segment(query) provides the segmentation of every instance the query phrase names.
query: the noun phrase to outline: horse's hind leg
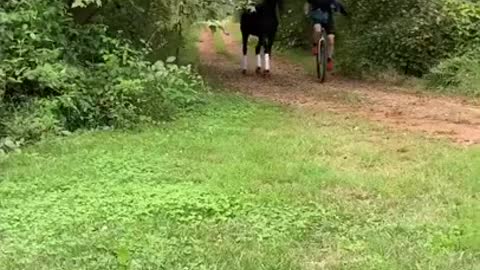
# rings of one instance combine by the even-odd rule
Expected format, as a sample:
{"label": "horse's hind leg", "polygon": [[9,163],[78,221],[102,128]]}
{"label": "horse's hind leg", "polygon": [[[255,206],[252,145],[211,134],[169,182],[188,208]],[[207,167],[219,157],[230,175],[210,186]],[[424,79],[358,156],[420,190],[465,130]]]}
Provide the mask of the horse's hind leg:
{"label": "horse's hind leg", "polygon": [[270,39],[265,42],[265,53],[264,51],[265,57],[265,64],[264,75],[266,75],[266,76],[270,74],[270,65],[271,47],[271,43]]}
{"label": "horse's hind leg", "polygon": [[275,33],[272,33],[269,38],[265,41],[265,68],[264,73],[265,75],[269,75],[270,71],[270,58],[273,45],[275,38]]}
{"label": "horse's hind leg", "polygon": [[261,73],[262,64],[261,49],[263,45],[264,47],[264,41],[263,37],[259,37],[258,42],[258,43],[255,49],[256,49],[256,53],[257,63],[256,73],[259,74]]}
{"label": "horse's hind leg", "polygon": [[248,57],[247,53],[248,49],[248,42],[249,34],[242,32],[242,47],[243,53],[242,66],[242,73],[245,74],[247,73],[248,63]]}

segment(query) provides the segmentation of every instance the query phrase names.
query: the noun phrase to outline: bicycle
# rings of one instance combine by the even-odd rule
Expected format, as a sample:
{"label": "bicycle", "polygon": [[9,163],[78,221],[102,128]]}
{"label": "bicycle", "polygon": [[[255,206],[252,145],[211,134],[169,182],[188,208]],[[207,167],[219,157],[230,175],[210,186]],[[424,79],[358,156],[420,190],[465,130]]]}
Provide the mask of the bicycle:
{"label": "bicycle", "polygon": [[312,10],[312,6],[307,2],[304,7],[305,13],[308,19],[314,22],[313,28],[313,38],[317,47],[316,49],[315,62],[316,66],[317,76],[321,83],[325,82],[327,74],[328,58],[329,51],[327,37],[327,29],[323,25],[329,25],[326,27],[331,28],[328,31],[332,31],[332,27],[334,29],[333,12],[339,12],[347,17],[348,15],[343,5],[338,1],[332,1],[332,5],[330,7],[332,8],[331,12],[324,11],[319,9]]}
{"label": "bicycle", "polygon": [[313,35],[316,40],[317,31],[315,31],[316,26],[319,25],[320,27],[320,31],[318,40],[317,45],[317,53],[315,57],[317,76],[321,83],[324,83],[326,79],[327,68],[328,54],[328,45],[326,32],[324,28],[321,24],[317,24],[315,25],[314,26],[314,31]]}

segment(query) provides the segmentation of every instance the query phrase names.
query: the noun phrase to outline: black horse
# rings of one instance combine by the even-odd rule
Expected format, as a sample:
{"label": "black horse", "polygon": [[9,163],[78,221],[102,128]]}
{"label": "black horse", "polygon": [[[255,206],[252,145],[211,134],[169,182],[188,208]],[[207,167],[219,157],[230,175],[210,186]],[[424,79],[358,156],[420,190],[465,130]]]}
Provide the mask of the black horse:
{"label": "black horse", "polygon": [[245,75],[247,71],[247,56],[248,40],[250,35],[257,36],[258,38],[258,43],[256,47],[257,65],[256,73],[261,73],[262,59],[260,54],[262,47],[264,51],[265,68],[264,73],[269,75],[270,69],[270,61],[271,51],[275,38],[279,23],[277,15],[277,6],[281,11],[283,7],[282,0],[263,0],[263,2],[255,6],[255,10],[245,10],[241,15],[240,25],[243,43],[243,56],[242,71]]}

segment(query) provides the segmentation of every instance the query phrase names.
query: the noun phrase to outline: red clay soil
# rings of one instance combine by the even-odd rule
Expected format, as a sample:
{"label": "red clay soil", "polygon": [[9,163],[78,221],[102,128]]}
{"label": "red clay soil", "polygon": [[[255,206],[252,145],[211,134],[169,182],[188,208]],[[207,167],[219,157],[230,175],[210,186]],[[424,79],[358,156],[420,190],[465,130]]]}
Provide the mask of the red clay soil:
{"label": "red clay soil", "polygon": [[[306,107],[317,110],[360,116],[383,124],[396,130],[420,132],[432,137],[448,138],[458,143],[467,145],[480,144],[480,106],[475,106],[459,98],[434,96],[423,94],[413,94],[404,88],[372,83],[348,80],[336,77],[331,79],[326,84],[321,84],[305,72],[302,67],[296,65],[286,60],[275,56],[272,60],[272,74],[268,79],[254,74],[254,65],[249,66],[250,73],[246,75],[241,75],[240,68],[239,45],[229,36],[224,36],[227,54],[220,54],[216,52],[212,34],[208,30],[202,33],[199,46],[201,57],[202,67],[206,69],[208,73],[218,79],[227,87],[245,94],[275,101],[284,104]],[[255,64],[253,55],[249,60],[249,64]]]}

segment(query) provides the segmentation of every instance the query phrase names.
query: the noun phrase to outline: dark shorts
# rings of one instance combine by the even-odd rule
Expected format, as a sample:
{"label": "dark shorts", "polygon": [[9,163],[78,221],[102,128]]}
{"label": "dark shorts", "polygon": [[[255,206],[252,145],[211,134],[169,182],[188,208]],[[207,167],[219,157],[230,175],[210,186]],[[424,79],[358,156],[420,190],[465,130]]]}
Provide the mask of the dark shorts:
{"label": "dark shorts", "polygon": [[325,30],[328,35],[333,34],[335,34],[335,23],[334,18],[332,13],[322,11],[322,10],[318,9],[316,10],[312,10],[310,13],[310,17],[314,25],[315,24],[321,24],[322,26]]}

